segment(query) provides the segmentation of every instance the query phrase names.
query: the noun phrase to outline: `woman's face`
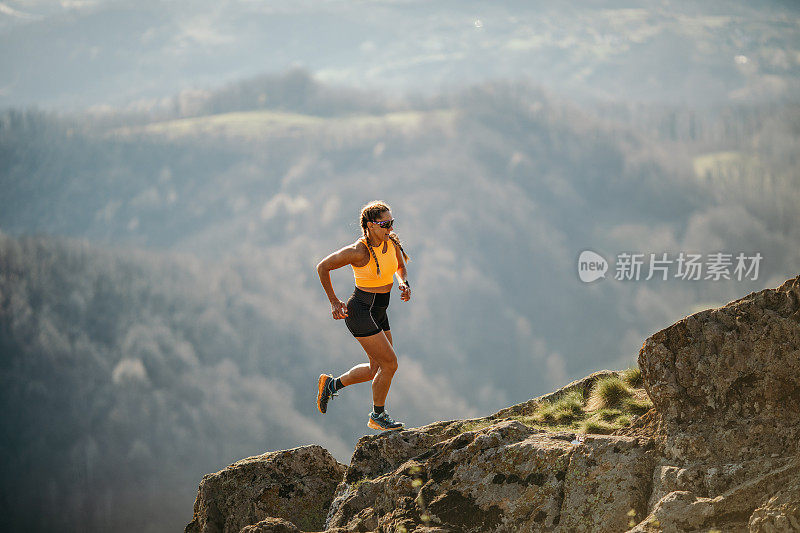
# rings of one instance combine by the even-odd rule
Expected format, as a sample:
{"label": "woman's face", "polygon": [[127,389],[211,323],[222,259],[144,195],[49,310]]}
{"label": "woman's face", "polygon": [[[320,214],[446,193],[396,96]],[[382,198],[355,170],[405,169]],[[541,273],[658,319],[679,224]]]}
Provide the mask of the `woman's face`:
{"label": "woman's face", "polygon": [[391,211],[385,211],[378,216],[375,222],[369,222],[372,227],[373,234],[382,240],[388,240],[390,234],[393,228],[383,228],[377,223],[383,221],[388,221],[393,219]]}

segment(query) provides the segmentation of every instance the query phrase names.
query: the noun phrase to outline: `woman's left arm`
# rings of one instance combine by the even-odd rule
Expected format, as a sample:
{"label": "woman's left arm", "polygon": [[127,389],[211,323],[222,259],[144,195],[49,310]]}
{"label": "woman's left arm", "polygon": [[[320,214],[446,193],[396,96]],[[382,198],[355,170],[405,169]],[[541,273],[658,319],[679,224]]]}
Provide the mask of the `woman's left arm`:
{"label": "woman's left arm", "polygon": [[396,255],[397,255],[398,267],[395,274],[398,278],[399,282],[398,288],[402,291],[401,300],[408,301],[410,297],[411,290],[407,280],[407,270],[401,251],[395,247]]}

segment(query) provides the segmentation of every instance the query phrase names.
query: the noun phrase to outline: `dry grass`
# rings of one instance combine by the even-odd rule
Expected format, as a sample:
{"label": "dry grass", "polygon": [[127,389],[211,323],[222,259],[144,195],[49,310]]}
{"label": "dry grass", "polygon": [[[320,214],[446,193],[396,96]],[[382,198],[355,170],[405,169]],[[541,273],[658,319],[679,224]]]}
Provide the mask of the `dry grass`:
{"label": "dry grass", "polygon": [[632,367],[623,371],[620,376],[625,383],[631,387],[637,388],[642,386],[642,376],[640,368],[636,367]]}
{"label": "dry grass", "polygon": [[[532,414],[511,416],[506,418],[519,421],[531,427],[547,431],[558,431],[608,434],[631,424],[634,419],[652,408],[652,404],[644,389],[636,388],[634,384],[641,384],[641,374],[637,368],[631,368],[620,373],[620,377],[612,377],[602,378],[596,381],[587,401],[581,390],[568,391],[548,401],[541,402]],[[470,431],[487,427],[502,420],[484,419],[463,421],[460,426],[461,432]]]}
{"label": "dry grass", "polygon": [[622,379],[615,377],[606,377],[596,381],[591,392],[586,406],[587,410],[592,411],[603,408],[614,408],[621,407],[624,401],[634,395],[631,389]]}
{"label": "dry grass", "polygon": [[555,422],[561,424],[569,423],[583,415],[583,411],[584,400],[580,391],[571,391],[552,401],[542,403],[532,418],[538,422]]}
{"label": "dry grass", "polygon": [[[635,415],[641,415],[643,414],[653,407],[652,403],[645,393],[644,395],[635,394],[635,396],[623,400],[623,405],[626,410]],[[639,399],[639,396],[644,396],[644,398]]]}
{"label": "dry grass", "polygon": [[584,421],[581,428],[585,433],[598,434],[609,434],[623,426],[620,426],[592,418]]}

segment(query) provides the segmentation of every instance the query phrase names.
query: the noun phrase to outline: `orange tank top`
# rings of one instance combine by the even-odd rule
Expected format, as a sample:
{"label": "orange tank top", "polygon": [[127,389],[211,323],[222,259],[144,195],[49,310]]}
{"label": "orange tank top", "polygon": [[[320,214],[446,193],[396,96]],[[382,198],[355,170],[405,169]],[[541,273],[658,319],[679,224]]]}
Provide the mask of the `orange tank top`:
{"label": "orange tank top", "polygon": [[[393,283],[393,276],[398,268],[398,263],[394,242],[388,239],[386,252],[382,253],[383,243],[371,249],[374,251],[380,265],[380,277],[378,277],[375,259],[370,252],[370,260],[365,266],[361,267],[352,266],[356,285],[364,287],[376,287],[383,286]],[[358,239],[369,247],[365,239]]]}

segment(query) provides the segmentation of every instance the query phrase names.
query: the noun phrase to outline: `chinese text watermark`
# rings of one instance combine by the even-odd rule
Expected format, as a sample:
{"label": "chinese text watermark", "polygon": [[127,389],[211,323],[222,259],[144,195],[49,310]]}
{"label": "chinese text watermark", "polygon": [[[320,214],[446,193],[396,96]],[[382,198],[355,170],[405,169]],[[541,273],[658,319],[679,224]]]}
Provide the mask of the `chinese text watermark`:
{"label": "chinese text watermark", "polygon": [[[745,279],[756,280],[758,276],[760,263],[763,258],[759,251],[749,256],[743,252],[733,253],[716,252],[707,254],[681,252],[671,258],[668,253],[636,253],[622,252],[617,254],[614,269],[614,279],[622,281],[631,280],[649,280],[653,278],[664,280],[672,279],[689,280],[734,280],[741,281]],[[584,250],[578,258],[578,273],[581,281],[588,283],[604,277],[609,268],[608,262],[599,254],[590,250]]]}

